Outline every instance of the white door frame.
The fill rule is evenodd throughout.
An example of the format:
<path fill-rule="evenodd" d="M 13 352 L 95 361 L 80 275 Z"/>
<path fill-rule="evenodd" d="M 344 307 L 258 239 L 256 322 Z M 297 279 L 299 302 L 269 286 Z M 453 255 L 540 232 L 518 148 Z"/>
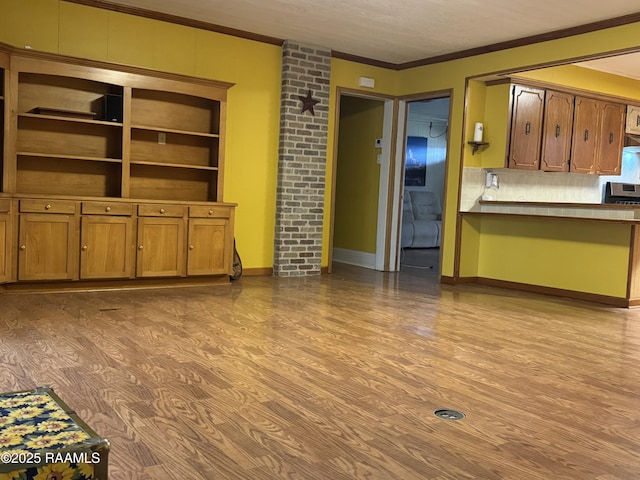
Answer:
<path fill-rule="evenodd" d="M 398 271 L 398 234 L 401 223 L 401 187 L 403 167 L 405 121 L 399 120 L 406 118 L 406 101 L 386 100 L 384 106 L 382 161 L 380 174 L 376 251 L 376 271 Z"/>

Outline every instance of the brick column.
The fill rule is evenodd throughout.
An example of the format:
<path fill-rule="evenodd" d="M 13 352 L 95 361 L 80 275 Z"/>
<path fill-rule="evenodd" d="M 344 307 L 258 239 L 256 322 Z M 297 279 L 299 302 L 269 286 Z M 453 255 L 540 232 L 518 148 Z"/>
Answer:
<path fill-rule="evenodd" d="M 331 54 L 330 50 L 301 44 L 288 40 L 283 45 L 279 158 L 276 209 L 276 224 L 274 254 L 274 276 L 319 275 L 321 268 L 321 263 L 328 125 L 328 110 Z M 309 90 L 313 99 L 320 102 L 313 106 L 314 115 L 308 110 L 302 113 L 303 103 L 299 97 L 307 97 Z"/>

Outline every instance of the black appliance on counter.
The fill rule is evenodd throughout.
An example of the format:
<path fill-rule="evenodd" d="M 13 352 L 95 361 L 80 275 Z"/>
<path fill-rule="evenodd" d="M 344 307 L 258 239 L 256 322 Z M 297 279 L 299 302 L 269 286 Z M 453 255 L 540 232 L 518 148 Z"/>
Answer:
<path fill-rule="evenodd" d="M 607 182 L 605 186 L 604 199 L 603 203 L 608 204 L 640 204 L 640 185 L 615 182 Z"/>

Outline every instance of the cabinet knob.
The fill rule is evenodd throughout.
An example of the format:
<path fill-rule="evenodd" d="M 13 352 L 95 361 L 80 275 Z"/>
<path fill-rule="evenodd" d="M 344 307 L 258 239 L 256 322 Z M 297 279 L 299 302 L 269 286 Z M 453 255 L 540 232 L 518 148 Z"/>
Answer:
<path fill-rule="evenodd" d="M 213 213 L 213 210 L 209 210 L 208 213 L 210 215 L 214 214 Z"/>
<path fill-rule="evenodd" d="M 89 248 L 88 247 L 87 245 L 83 245 L 82 248 L 83 251 L 85 251 Z"/>
<path fill-rule="evenodd" d="M 158 211 L 162 214 L 163 214 L 167 211 L 163 208 L 162 208 Z"/>
<path fill-rule="evenodd" d="M 141 250 L 143 250 L 143 245 L 139 245 L 138 249 Z"/>
<path fill-rule="evenodd" d="M 189 250 L 193 250 L 194 249 L 194 245 L 189 245 Z"/>
<path fill-rule="evenodd" d="M 50 204 L 46 204 L 44 208 L 47 210 L 51 209 L 51 205 Z"/>
<path fill-rule="evenodd" d="M 21 245 L 20 248 L 20 250 L 24 251 L 25 249 L 26 251 L 26 245 Z"/>
<path fill-rule="evenodd" d="M 111 207 L 109 206 L 108 205 L 105 209 L 106 212 L 110 212 L 111 211 Z"/>

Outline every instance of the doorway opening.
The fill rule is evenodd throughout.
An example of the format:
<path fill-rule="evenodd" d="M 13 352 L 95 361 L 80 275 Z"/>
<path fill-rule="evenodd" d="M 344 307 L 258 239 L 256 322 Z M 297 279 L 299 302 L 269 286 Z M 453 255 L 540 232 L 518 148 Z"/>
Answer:
<path fill-rule="evenodd" d="M 343 94 L 339 98 L 339 114 L 336 156 L 334 166 L 334 197 L 332 243 L 332 261 L 349 264 L 372 269 L 376 269 L 379 246 L 377 242 L 381 172 L 383 149 L 385 106 L 385 99 Z"/>
<path fill-rule="evenodd" d="M 404 152 L 401 189 L 402 207 L 399 249 L 399 268 L 400 272 L 422 270 L 426 273 L 440 274 L 440 252 L 442 237 L 442 217 L 445 193 L 445 182 L 450 109 L 450 97 L 446 97 L 407 101 Z"/>

